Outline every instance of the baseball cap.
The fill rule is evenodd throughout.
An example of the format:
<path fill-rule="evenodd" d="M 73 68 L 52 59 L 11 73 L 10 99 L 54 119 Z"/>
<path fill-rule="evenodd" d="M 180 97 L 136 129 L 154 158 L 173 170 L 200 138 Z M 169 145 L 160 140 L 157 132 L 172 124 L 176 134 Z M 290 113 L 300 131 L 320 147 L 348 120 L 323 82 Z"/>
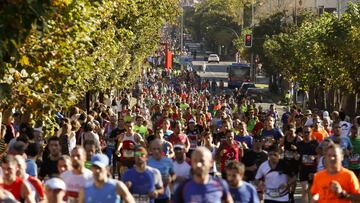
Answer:
<path fill-rule="evenodd" d="M 308 109 L 308 110 L 305 111 L 304 115 L 311 115 L 312 113 L 312 111 Z"/>
<path fill-rule="evenodd" d="M 54 178 L 49 179 L 45 182 L 45 186 L 51 189 L 57 189 L 66 190 L 66 185 L 64 181 L 59 178 L 54 177 Z"/>
<path fill-rule="evenodd" d="M 109 164 L 109 159 L 106 155 L 102 154 L 96 154 L 92 156 L 91 161 L 92 165 L 95 165 L 102 168 L 107 167 Z"/>

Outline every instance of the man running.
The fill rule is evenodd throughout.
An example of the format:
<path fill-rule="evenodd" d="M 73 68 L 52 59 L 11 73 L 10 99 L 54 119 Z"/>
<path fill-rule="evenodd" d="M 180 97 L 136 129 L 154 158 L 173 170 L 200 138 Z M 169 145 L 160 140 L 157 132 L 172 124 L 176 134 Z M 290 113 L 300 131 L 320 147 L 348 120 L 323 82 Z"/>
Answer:
<path fill-rule="evenodd" d="M 61 156 L 61 148 L 59 138 L 55 136 L 53 136 L 48 139 L 48 144 L 47 146 L 50 152 L 48 157 L 45 157 L 45 158 L 42 163 L 40 169 L 38 176 L 39 176 L 39 179 L 43 179 L 46 177 L 52 177 L 53 175 L 57 175 L 59 172 L 57 168 L 57 163 Z"/>
<path fill-rule="evenodd" d="M 84 189 L 80 190 L 79 197 L 79 203 L 118 203 L 122 200 L 127 203 L 136 203 L 133 197 L 130 193 L 125 184 L 122 182 L 108 177 L 108 171 L 109 159 L 106 155 L 102 154 L 96 154 L 91 158 L 92 166 L 92 170 L 94 183 L 90 185 L 85 187 Z"/>
<path fill-rule="evenodd" d="M 351 203 L 354 198 L 359 196 L 360 192 L 359 181 L 353 172 L 343 167 L 341 163 L 343 156 L 342 150 L 339 145 L 334 144 L 330 144 L 325 151 L 325 155 L 324 159 L 325 163 L 325 169 L 315 174 L 313 184 L 311 188 L 311 193 L 315 202 L 322 203 L 334 202 L 345 203 Z"/>
<path fill-rule="evenodd" d="M 232 161 L 227 164 L 226 170 L 227 176 L 227 180 L 230 187 L 230 192 L 234 201 L 234 202 L 249 203 L 260 203 L 257 192 L 254 186 L 242 180 L 245 172 L 245 165 L 240 162 L 236 161 Z"/>
<path fill-rule="evenodd" d="M 281 149 L 276 145 L 274 145 L 269 148 L 268 152 L 269 160 L 268 160 L 261 164 L 257 172 L 255 179 L 257 180 L 257 184 L 260 189 L 263 189 L 265 193 L 265 203 L 289 203 L 289 186 L 293 184 L 297 180 L 293 173 L 286 164 L 286 162 L 280 159 Z"/>
<path fill-rule="evenodd" d="M 156 177 L 153 171 L 158 169 L 150 169 L 147 167 L 148 153 L 144 147 L 137 147 L 135 150 L 135 163 L 134 167 L 126 171 L 123 176 L 122 180 L 126 185 L 131 193 L 134 197 L 137 202 L 147 202 L 154 203 L 154 199 L 158 197 L 164 193 L 163 188 L 156 185 Z"/>
<path fill-rule="evenodd" d="M 232 203 L 233 201 L 227 184 L 224 180 L 217 178 L 212 177 L 208 174 L 213 165 L 212 154 L 207 148 L 203 147 L 198 147 L 192 154 L 191 158 L 192 170 L 192 178 L 184 183 L 178 187 L 175 193 L 173 201 L 175 203 L 184 203 L 197 202 L 208 203 L 212 202 L 221 203 L 219 202 Z"/>
<path fill-rule="evenodd" d="M 64 199 L 66 190 L 66 184 L 59 178 L 50 178 L 52 179 L 48 179 L 45 183 L 45 188 L 46 198 L 42 201 L 39 203 L 65 203 Z"/>
<path fill-rule="evenodd" d="M 175 180 L 176 176 L 174 172 L 174 168 L 172 160 L 162 155 L 162 144 L 160 139 L 156 139 L 151 142 L 150 146 L 150 150 L 152 154 L 148 161 L 148 165 L 159 170 L 161 174 L 164 186 L 165 192 L 164 194 L 155 199 L 155 203 L 165 203 L 170 201 L 170 184 L 171 184 L 173 180 Z"/>
<path fill-rule="evenodd" d="M 15 198 L 19 201 L 25 201 L 28 203 L 35 203 L 34 195 L 31 191 L 31 189 L 29 185 L 24 182 L 26 181 L 16 175 L 18 166 L 16 161 L 14 157 L 10 155 L 6 156 L 2 160 L 1 166 L 3 174 L 3 182 L 2 187 L 6 190 L 10 191 Z"/>
<path fill-rule="evenodd" d="M 93 179 L 93 175 L 91 171 L 85 167 L 86 156 L 85 151 L 81 146 L 76 146 L 71 152 L 71 156 L 72 170 L 68 170 L 64 172 L 60 175 L 60 178 L 65 182 L 66 186 L 66 195 L 65 200 L 66 198 L 69 203 L 74 203 L 78 201 L 78 198 L 80 189 L 81 189 L 87 185 L 92 183 Z"/>

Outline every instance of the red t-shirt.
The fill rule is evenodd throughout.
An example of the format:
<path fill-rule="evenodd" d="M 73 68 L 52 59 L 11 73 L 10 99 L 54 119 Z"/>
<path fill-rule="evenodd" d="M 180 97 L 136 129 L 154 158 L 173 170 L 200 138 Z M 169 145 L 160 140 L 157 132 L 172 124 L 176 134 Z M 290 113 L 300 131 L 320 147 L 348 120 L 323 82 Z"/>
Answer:
<path fill-rule="evenodd" d="M 172 134 L 169 138 L 169 143 L 170 141 L 173 145 L 177 144 L 181 144 L 185 145 L 187 138 L 188 137 L 184 134 L 182 133 L 177 136 L 174 134 Z"/>
<path fill-rule="evenodd" d="M 15 181 L 11 184 L 10 185 L 4 184 L 3 183 L 3 188 L 8 191 L 12 193 L 16 200 L 21 201 L 23 199 L 21 195 L 21 188 L 24 183 L 23 179 L 22 179 L 18 177 L 17 177 Z"/>
<path fill-rule="evenodd" d="M 225 142 L 222 143 L 224 146 L 223 150 L 225 150 L 225 152 L 221 157 L 221 171 L 223 172 L 225 171 L 225 167 L 228 161 L 237 160 L 239 160 L 239 143 L 235 142 L 237 141 L 232 141 L 234 142 L 230 145 Z"/>

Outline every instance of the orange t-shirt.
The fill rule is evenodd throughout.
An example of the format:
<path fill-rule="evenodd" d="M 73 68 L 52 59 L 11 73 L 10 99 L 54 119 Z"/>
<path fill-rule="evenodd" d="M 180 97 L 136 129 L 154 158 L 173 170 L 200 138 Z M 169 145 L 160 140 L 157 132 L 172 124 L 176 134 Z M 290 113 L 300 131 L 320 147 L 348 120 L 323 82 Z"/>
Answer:
<path fill-rule="evenodd" d="M 353 172 L 343 167 L 338 173 L 332 175 L 328 174 L 327 170 L 323 170 L 315 174 L 313 184 L 311 188 L 311 195 L 319 194 L 319 199 L 316 203 L 351 203 L 351 201 L 349 200 L 339 198 L 335 193 L 331 191 L 330 186 L 332 181 L 336 181 L 339 182 L 343 190 L 350 194 L 360 194 L 359 182 L 357 178 Z"/>
<path fill-rule="evenodd" d="M 319 130 L 315 132 L 314 129 L 313 130 L 312 128 L 310 133 L 312 134 L 310 134 L 313 140 L 317 140 L 319 143 L 323 141 L 325 138 L 329 136 L 327 132 L 322 128 L 320 129 Z"/>

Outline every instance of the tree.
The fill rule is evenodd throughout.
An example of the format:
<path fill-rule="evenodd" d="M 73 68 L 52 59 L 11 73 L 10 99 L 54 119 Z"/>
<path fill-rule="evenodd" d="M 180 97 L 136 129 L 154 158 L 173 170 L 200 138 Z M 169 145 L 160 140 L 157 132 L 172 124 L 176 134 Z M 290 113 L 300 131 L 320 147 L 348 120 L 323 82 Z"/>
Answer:
<path fill-rule="evenodd" d="M 174 23 L 179 13 L 179 3 L 175 0 L 113 0 L 91 1 L 80 0 L 74 1 L 68 0 L 38 1 L 19 1 L 9 0 L 0 5 L 0 24 L 4 25 L 0 27 L 0 79 L 0 108 L 16 108 L 32 114 L 36 117 L 51 116 L 54 111 L 70 107 L 78 102 L 89 91 L 102 91 L 112 88 L 119 88 L 128 86 L 138 78 L 145 58 L 153 53 L 160 39 L 160 32 L 165 23 Z"/>

